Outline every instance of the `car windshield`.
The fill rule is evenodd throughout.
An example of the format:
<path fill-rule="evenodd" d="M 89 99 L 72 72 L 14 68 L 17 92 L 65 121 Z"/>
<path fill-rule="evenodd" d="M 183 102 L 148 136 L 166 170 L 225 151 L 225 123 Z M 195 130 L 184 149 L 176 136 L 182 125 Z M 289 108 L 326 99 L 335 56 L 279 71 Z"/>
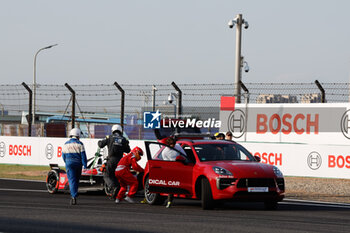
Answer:
<path fill-rule="evenodd" d="M 204 162 L 205 161 L 209 161 L 230 160 L 238 160 L 251 161 L 255 161 L 254 157 L 242 146 L 238 144 L 202 144 L 198 145 L 195 145 L 194 147 L 200 161 Z"/>

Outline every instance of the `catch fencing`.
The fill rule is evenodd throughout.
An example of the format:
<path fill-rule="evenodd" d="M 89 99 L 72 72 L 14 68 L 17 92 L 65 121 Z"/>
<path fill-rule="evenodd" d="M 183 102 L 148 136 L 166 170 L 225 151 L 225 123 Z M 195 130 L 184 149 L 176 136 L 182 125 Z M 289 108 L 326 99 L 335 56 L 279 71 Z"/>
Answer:
<path fill-rule="evenodd" d="M 111 118 L 117 121 L 123 118 L 125 126 L 132 125 L 142 131 L 143 112 L 157 110 L 171 118 L 195 118 L 203 120 L 210 118 L 219 118 L 221 96 L 233 96 L 235 87 L 234 83 L 186 84 L 178 84 L 172 83 L 166 84 L 142 85 L 115 83 L 113 84 L 79 85 L 69 85 L 75 92 L 74 116 L 80 119 L 94 119 Z M 314 83 L 244 83 L 241 93 L 241 103 L 312 103 L 323 102 L 332 103 L 349 102 L 350 83 Z M 47 85 L 37 84 L 33 97 L 35 101 L 36 123 L 31 130 L 33 136 L 45 136 L 43 125 L 47 120 L 47 116 L 54 116 L 63 119 L 72 120 L 73 103 L 72 92 L 64 85 Z M 26 135 L 28 131 L 27 125 L 30 114 L 30 93 L 22 84 L 17 85 L 0 85 L 1 129 L 1 135 Z M 140 139 L 145 136 L 139 132 L 135 134 L 134 139 Z M 27 85 L 33 92 L 33 85 Z M 87 131 L 92 127 L 86 126 Z M 12 125 L 9 130 L 8 125 Z"/>

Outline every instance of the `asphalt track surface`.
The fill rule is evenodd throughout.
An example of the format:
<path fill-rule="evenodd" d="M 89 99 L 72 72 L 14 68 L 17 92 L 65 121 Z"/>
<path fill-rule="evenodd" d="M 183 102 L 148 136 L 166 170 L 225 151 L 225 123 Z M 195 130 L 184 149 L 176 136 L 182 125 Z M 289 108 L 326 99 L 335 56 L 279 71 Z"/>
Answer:
<path fill-rule="evenodd" d="M 266 211 L 261 203 L 226 203 L 211 211 L 201 209 L 200 201 L 175 199 L 173 208 L 167 209 L 163 206 L 152 206 L 145 204 L 132 204 L 124 203 L 116 204 L 101 193 L 92 192 L 79 194 L 78 205 L 74 206 L 69 205 L 70 194 L 50 194 L 46 192 L 45 183 L 41 182 L 18 181 L 0 179 L 0 232 L 83 232 L 87 233 L 92 232 L 200 232 L 204 233 L 209 232 L 350 232 L 350 205 L 335 205 L 324 203 L 301 202 L 288 200 L 280 203 L 278 210 L 272 211 Z M 136 198 L 138 201 L 142 200 L 141 196 Z"/>

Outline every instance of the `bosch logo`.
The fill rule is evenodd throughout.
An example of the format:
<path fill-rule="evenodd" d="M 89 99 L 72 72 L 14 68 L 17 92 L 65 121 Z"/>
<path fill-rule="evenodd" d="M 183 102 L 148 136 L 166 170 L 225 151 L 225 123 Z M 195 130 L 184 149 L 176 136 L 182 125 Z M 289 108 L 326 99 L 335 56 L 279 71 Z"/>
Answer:
<path fill-rule="evenodd" d="M 6 146 L 4 142 L 0 142 L 0 157 L 4 157 L 6 152 Z"/>
<path fill-rule="evenodd" d="M 322 163 L 322 159 L 320 154 L 319 153 L 314 151 L 309 154 L 307 159 L 307 163 L 310 168 L 310 169 L 315 170 L 319 169 Z"/>
<path fill-rule="evenodd" d="M 350 120 L 349 118 L 350 112 L 350 110 L 349 110 L 345 112 L 342 117 L 341 122 L 341 130 L 343 134 L 346 138 L 350 139 L 350 122 L 349 124 Z"/>
<path fill-rule="evenodd" d="M 49 143 L 48 145 L 47 143 L 45 150 L 45 154 L 47 159 L 51 160 L 54 155 L 54 149 L 53 145 Z"/>
<path fill-rule="evenodd" d="M 231 113 L 228 119 L 228 127 L 229 131 L 231 131 L 234 138 L 239 138 L 244 134 L 246 121 L 244 112 L 241 110 L 237 109 Z"/>

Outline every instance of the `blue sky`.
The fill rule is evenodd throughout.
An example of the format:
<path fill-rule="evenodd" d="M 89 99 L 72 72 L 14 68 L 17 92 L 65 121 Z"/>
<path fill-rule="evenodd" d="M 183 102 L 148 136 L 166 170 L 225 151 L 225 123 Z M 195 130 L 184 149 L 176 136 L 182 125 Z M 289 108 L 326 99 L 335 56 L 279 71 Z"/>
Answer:
<path fill-rule="evenodd" d="M 41 48 L 58 42 L 58 46 L 40 52 L 37 59 L 37 83 L 42 84 L 111 84 L 115 81 L 121 84 L 165 84 L 173 82 L 180 83 L 233 83 L 235 64 L 235 29 L 230 29 L 226 24 L 238 14 L 243 14 L 243 18 L 249 22 L 249 29 L 243 30 L 242 43 L 242 53 L 251 68 L 249 73 L 243 73 L 242 82 L 312 82 L 316 79 L 322 82 L 349 82 L 350 72 L 350 1 L 342 0 L 333 1 L 299 0 L 292 1 L 262 0 L 231 1 L 221 0 L 186 0 L 169 1 L 165 0 L 101 1 L 82 0 L 78 1 L 18 0 L 0 0 L 0 11 L 1 40 L 0 47 L 0 67 L 1 84 L 19 84 L 23 82 L 30 84 L 33 80 L 33 64 L 34 54 Z"/>

